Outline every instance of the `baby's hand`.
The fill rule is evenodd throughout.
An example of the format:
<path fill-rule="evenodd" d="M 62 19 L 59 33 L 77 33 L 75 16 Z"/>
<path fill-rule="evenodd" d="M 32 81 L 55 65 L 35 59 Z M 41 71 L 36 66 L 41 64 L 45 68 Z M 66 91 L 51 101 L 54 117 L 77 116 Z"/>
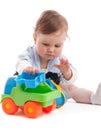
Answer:
<path fill-rule="evenodd" d="M 35 73 L 39 72 L 39 69 L 37 67 L 33 66 L 29 66 L 27 67 L 22 71 L 29 73 Z"/>
<path fill-rule="evenodd" d="M 60 58 L 62 59 L 60 59 L 60 64 L 54 64 L 54 66 L 60 70 L 65 78 L 68 79 L 70 79 L 72 76 L 72 72 L 70 66 L 70 65 L 67 59 Z"/>

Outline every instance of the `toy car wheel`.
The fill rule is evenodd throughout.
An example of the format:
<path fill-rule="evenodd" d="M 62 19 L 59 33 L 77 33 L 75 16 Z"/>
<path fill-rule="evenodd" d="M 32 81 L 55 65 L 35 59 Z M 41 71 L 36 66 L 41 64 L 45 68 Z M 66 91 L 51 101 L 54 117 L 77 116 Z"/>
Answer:
<path fill-rule="evenodd" d="M 53 111 L 56 107 L 56 100 L 53 101 L 52 109 Z"/>
<path fill-rule="evenodd" d="M 13 114 L 17 112 L 18 110 L 18 106 L 16 106 L 16 105 L 12 99 L 11 98 L 7 98 L 3 100 L 2 104 L 2 108 L 5 113 L 9 114 Z"/>
<path fill-rule="evenodd" d="M 42 111 L 42 107 L 40 103 L 36 102 L 30 101 L 26 103 L 25 102 L 24 108 L 24 112 L 27 117 L 31 118 L 35 118 L 39 116 L 40 114 L 41 116 Z"/>
<path fill-rule="evenodd" d="M 49 113 L 56 108 L 56 101 L 54 99 L 53 104 L 53 105 L 46 107 L 43 108 L 43 112 L 45 113 Z"/>

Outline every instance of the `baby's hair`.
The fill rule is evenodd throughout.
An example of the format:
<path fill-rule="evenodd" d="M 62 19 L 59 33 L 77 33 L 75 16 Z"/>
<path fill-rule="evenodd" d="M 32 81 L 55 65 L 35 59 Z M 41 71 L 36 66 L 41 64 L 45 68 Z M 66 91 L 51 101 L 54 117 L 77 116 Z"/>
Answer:
<path fill-rule="evenodd" d="M 35 30 L 34 29 L 35 32 L 33 33 L 38 34 L 36 33 L 49 34 L 55 32 L 59 30 L 62 30 L 67 32 L 68 28 L 68 23 L 64 16 L 63 16 L 56 11 L 54 10 L 47 10 L 43 12 L 40 16 L 36 23 Z"/>

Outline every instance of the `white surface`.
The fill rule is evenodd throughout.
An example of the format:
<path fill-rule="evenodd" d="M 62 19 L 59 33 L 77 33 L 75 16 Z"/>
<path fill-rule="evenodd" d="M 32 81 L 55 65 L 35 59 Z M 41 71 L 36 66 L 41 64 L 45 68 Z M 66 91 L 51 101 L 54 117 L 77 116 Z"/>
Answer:
<path fill-rule="evenodd" d="M 36 0 L 4 0 L 0 2 L 0 93 L 3 93 L 4 85 L 8 77 L 12 75 L 15 71 L 15 65 L 18 54 L 24 50 L 28 46 L 33 44 L 33 40 L 32 35 L 35 22 L 39 16 L 42 11 L 46 9 L 56 9 L 66 17 L 68 21 L 69 25 L 69 32 L 70 40 L 65 44 L 64 51 L 71 63 L 76 67 L 78 72 L 78 76 L 77 80 L 75 84 L 82 87 L 95 91 L 99 82 L 101 81 L 101 48 L 100 50 L 101 38 L 101 7 L 100 0 Z M 84 104 L 79 104 L 70 101 L 70 102 L 66 103 L 64 107 L 55 111 L 48 115 L 43 115 L 37 119 L 29 119 L 19 115 L 15 116 L 9 116 L 2 112 L 1 105 L 0 108 L 0 129 L 4 130 L 9 129 L 7 130 L 22 129 L 39 129 L 45 130 L 58 129 L 71 130 L 75 129 L 80 130 L 87 130 L 92 129 L 97 130 L 101 129 L 100 124 L 101 106 L 88 105 Z"/>
<path fill-rule="evenodd" d="M 4 130 L 8 129 L 9 130 L 19 129 L 23 129 L 27 130 L 28 129 L 32 129 L 52 130 L 56 129 L 60 130 L 64 129 L 65 130 L 69 129 L 72 130 L 92 130 L 90 129 L 96 130 L 100 130 L 101 128 L 101 122 L 99 118 L 101 114 L 101 107 L 99 106 L 95 106 L 89 105 L 79 104 L 72 102 L 68 102 L 61 108 L 54 110 L 52 113 L 48 114 L 44 114 L 39 117 L 36 119 L 31 119 L 24 117 L 25 116 L 21 113 L 16 114 L 18 115 L 6 115 L 6 114 L 2 112 L 1 107 L 0 108 L 0 129 Z"/>

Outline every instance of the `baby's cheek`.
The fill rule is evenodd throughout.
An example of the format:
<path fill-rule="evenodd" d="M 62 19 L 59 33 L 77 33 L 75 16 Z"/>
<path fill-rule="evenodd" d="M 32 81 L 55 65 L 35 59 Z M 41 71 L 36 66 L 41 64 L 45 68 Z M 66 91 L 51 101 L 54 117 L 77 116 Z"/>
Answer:
<path fill-rule="evenodd" d="M 61 55 L 62 54 L 58 51 L 57 53 L 57 50 L 54 54 L 56 58 L 57 57 Z"/>

